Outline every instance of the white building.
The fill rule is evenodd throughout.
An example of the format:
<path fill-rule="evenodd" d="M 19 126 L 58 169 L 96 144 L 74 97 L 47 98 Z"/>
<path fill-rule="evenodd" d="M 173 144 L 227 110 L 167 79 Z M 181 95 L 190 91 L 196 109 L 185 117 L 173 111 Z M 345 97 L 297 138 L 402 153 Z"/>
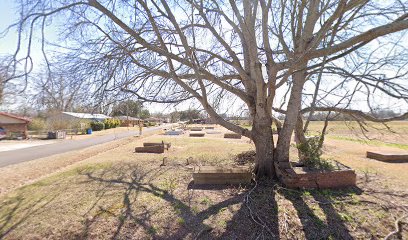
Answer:
<path fill-rule="evenodd" d="M 71 120 L 82 120 L 99 121 L 103 121 L 106 119 L 108 119 L 112 117 L 102 114 L 83 113 L 67 112 L 62 112 L 56 116 L 62 119 Z"/>
<path fill-rule="evenodd" d="M 111 118 L 112 117 L 102 114 L 83 113 L 67 112 L 61 112 L 51 116 L 47 119 L 48 128 L 51 130 L 52 129 L 56 130 L 59 129 L 71 129 L 84 128 L 91 122 L 97 121 L 101 122 L 107 119 Z"/>

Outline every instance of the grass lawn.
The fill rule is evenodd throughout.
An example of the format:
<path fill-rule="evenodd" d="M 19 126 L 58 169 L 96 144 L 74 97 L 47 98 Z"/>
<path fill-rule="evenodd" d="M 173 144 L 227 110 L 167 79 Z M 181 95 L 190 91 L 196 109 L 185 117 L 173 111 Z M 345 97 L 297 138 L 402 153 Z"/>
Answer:
<path fill-rule="evenodd" d="M 221 134 L 208 135 L 204 138 L 190 138 L 186 135 L 182 136 L 170 136 L 156 135 L 141 139 L 131 138 L 118 147 L 95 155 L 75 164 L 64 170 L 28 185 L 23 186 L 0 197 L 0 239 L 105 239 L 109 238 L 124 239 L 255 239 L 260 236 L 269 239 L 377 239 L 382 238 L 394 229 L 394 222 L 408 210 L 408 195 L 406 186 L 398 183 L 408 179 L 407 173 L 402 177 L 394 176 L 397 169 L 407 169 L 407 164 L 386 166 L 389 171 L 380 171 L 382 165 L 373 165 L 372 161 L 358 156 L 359 152 L 348 149 L 356 142 L 329 139 L 326 148 L 326 156 L 354 164 L 358 172 L 358 188 L 314 191 L 284 189 L 277 182 L 270 181 L 244 186 L 228 186 L 220 188 L 197 189 L 192 183 L 192 167 L 202 165 L 233 165 L 233 155 L 254 148 L 247 139 L 223 139 Z M 133 153 L 134 147 L 141 146 L 143 141 L 162 141 L 168 141 L 173 144 L 169 151 L 161 155 Z M 349 152 L 345 153 L 340 150 L 339 142 L 344 143 Z M 169 160 L 166 166 L 160 167 L 164 156 Z M 366 171 L 364 164 L 378 171 Z M 191 164 L 186 166 L 186 160 L 192 156 Z M 406 229 L 403 237 L 408 237 Z"/>
<path fill-rule="evenodd" d="M 328 136 L 333 137 L 344 138 L 341 140 L 358 140 L 367 143 L 373 143 L 378 145 L 382 143 L 387 144 L 394 144 L 398 146 L 404 145 L 407 150 L 408 148 L 408 138 L 404 137 L 408 135 L 408 121 L 399 121 L 387 123 L 387 126 L 380 123 L 371 123 L 367 122 L 366 128 L 369 132 L 363 132 L 359 126 L 355 121 L 348 122 L 342 121 L 330 121 L 328 127 Z M 321 132 L 324 123 L 321 121 L 314 121 L 310 123 L 308 130 L 313 134 L 317 132 Z"/>

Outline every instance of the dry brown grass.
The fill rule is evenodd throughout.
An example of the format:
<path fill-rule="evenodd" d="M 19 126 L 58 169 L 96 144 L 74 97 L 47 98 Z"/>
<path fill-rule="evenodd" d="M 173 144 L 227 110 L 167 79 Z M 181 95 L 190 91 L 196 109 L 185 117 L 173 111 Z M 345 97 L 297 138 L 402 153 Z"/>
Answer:
<path fill-rule="evenodd" d="M 370 130 L 367 134 L 372 140 L 365 138 L 358 128 L 358 124 L 354 122 L 345 122 L 339 121 L 337 122 L 330 122 L 329 127 L 330 131 L 326 137 L 324 148 L 324 157 L 337 160 L 357 170 L 363 175 L 371 174 L 378 175 L 389 184 L 399 185 L 403 189 L 408 189 L 408 163 L 387 163 L 366 158 L 366 151 L 403 152 L 408 152 L 408 138 L 404 137 L 408 135 L 408 122 L 405 121 L 388 123 L 388 125 L 394 133 L 384 128 L 384 126 L 378 123 L 371 123 L 368 125 Z M 311 122 L 310 129 L 313 133 L 320 130 L 322 126 L 323 122 Z"/>
<path fill-rule="evenodd" d="M 348 141 L 328 139 L 325 143 L 325 153 L 324 157 L 337 160 L 353 168 L 363 174 L 373 174 L 381 176 L 384 180 L 390 184 L 398 185 L 402 188 L 408 189 L 408 163 L 389 163 L 367 158 L 365 156 L 367 151 L 383 151 L 404 152 L 403 150 L 385 146 L 376 146 Z"/>
<path fill-rule="evenodd" d="M 256 186 L 229 186 L 222 188 L 196 189 L 191 183 L 192 167 L 201 164 L 226 165 L 233 164 L 232 155 L 254 148 L 246 139 L 224 139 L 220 135 L 208 135 L 203 138 L 190 138 L 186 135 L 180 136 L 170 136 L 154 135 L 143 140 L 134 139 L 117 147 L 90 157 L 71 166 L 63 171 L 11 192 L 0 198 L 0 238 L 13 239 L 105 239 L 109 238 L 128 239 L 195 239 L 198 234 L 200 239 L 254 239 L 262 235 L 267 239 L 275 238 L 288 239 L 379 239 L 393 230 L 394 221 L 408 210 L 407 193 L 406 189 L 396 184 L 383 184 L 384 177 L 391 179 L 396 175 L 390 170 L 376 173 L 359 171 L 358 189 L 310 191 L 289 190 L 272 181 L 261 182 Z M 163 155 L 141 154 L 133 153 L 134 147 L 141 146 L 143 141 L 171 141 L 172 147 Z M 332 142 L 330 139 L 326 149 L 331 152 L 333 158 L 346 158 L 341 149 L 341 142 L 354 143 L 349 141 Z M 360 169 L 360 162 L 366 164 L 369 160 L 361 157 L 360 161 L 350 159 L 344 160 Z M 355 151 L 350 145 L 349 156 L 355 157 L 361 152 Z M 163 157 L 168 157 L 167 167 L 160 167 Z M 190 165 L 185 165 L 188 157 L 194 158 Z M 252 220 L 251 213 L 255 220 L 264 223 L 263 227 Z M 369 165 L 375 169 L 381 166 Z"/>
<path fill-rule="evenodd" d="M 347 138 L 352 138 L 365 141 L 369 141 L 366 137 L 372 140 L 376 140 L 378 144 L 381 142 L 386 143 L 403 144 L 407 144 L 407 150 L 408 148 L 408 138 L 404 137 L 408 134 L 408 121 L 399 121 L 387 123 L 388 128 L 380 123 L 373 123 L 367 122 L 366 129 L 367 127 L 368 132 L 363 133 L 357 123 L 353 121 L 349 122 L 341 121 L 329 121 L 328 133 L 329 137 L 331 136 L 335 136 Z M 309 130 L 312 133 L 320 132 L 323 126 L 323 121 L 315 121 L 310 123 Z"/>

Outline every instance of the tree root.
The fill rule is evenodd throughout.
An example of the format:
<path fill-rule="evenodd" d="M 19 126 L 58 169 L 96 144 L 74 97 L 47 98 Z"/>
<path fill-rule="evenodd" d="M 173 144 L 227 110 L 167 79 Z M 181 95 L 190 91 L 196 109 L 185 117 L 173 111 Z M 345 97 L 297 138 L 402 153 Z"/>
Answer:
<path fill-rule="evenodd" d="M 207 227 L 209 226 L 206 227 L 199 232 L 194 239 L 197 240 L 199 239 L 201 235 L 207 232 L 210 232 L 214 229 L 211 227 Z"/>
<path fill-rule="evenodd" d="M 401 221 L 408 216 L 408 215 L 405 215 L 395 221 L 395 230 L 387 235 L 384 239 L 385 240 L 391 239 L 391 237 L 396 236 L 398 240 L 399 239 L 402 239 L 402 234 L 401 236 L 402 230 L 402 224 L 405 222 Z"/>
<path fill-rule="evenodd" d="M 258 185 L 258 184 L 255 178 L 254 179 L 255 185 L 248 193 L 245 197 L 244 200 L 245 205 L 249 211 L 250 216 L 253 222 L 254 222 L 262 228 L 262 229 L 261 233 L 255 238 L 257 239 L 261 238 L 262 235 L 263 239 L 264 239 L 263 235 L 265 230 L 274 240 L 277 237 L 273 233 L 272 231 L 262 219 L 251 209 L 250 204 L 251 199 L 252 201 L 251 193 L 255 190 Z"/>

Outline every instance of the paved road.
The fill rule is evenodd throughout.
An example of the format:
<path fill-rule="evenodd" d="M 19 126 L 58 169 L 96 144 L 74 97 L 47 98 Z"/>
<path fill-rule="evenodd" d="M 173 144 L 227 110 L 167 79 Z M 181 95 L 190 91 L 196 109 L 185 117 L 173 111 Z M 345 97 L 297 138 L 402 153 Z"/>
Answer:
<path fill-rule="evenodd" d="M 65 140 L 53 144 L 49 144 L 32 147 L 16 150 L 0 152 L 0 168 L 10 165 L 45 157 L 70 151 L 77 150 L 96 145 L 132 136 L 139 135 L 139 131 L 128 131 L 119 133 L 100 136 L 96 136 L 91 138 L 80 140 Z M 163 125 L 158 127 L 146 128 L 143 131 L 143 133 L 147 133 L 151 132 L 156 131 L 163 128 L 169 127 L 171 125 Z"/>

